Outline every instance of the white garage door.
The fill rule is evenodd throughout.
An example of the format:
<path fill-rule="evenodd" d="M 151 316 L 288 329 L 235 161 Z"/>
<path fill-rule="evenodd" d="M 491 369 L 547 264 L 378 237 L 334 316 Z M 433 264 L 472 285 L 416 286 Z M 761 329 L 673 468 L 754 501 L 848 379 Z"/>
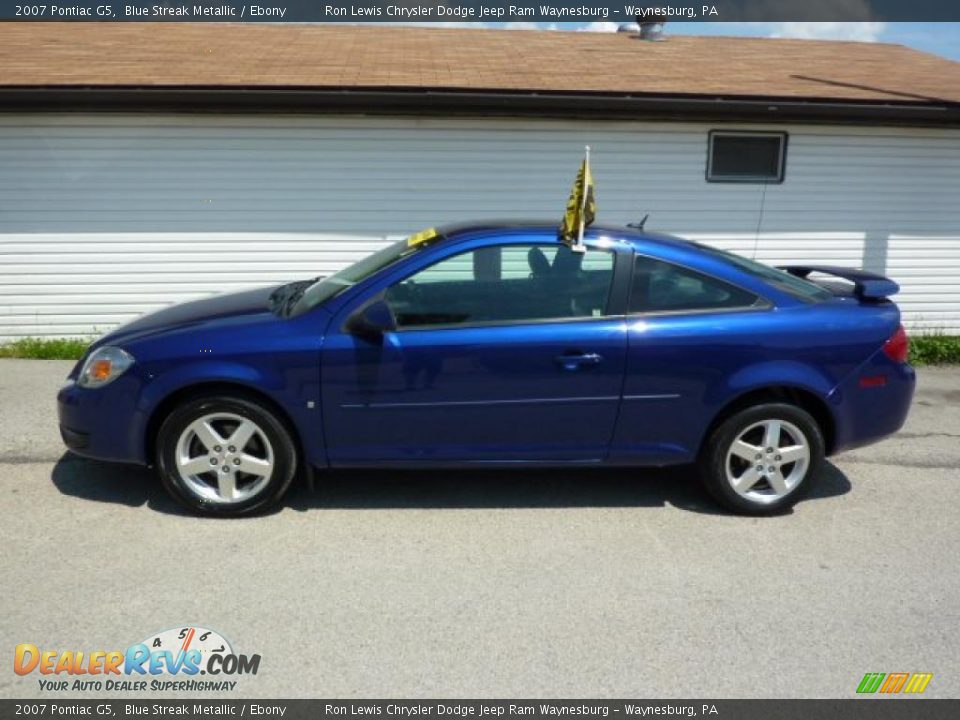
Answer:
<path fill-rule="evenodd" d="M 48 115 L 0 115 L 0 339 L 27 336 L 93 336 L 149 310 L 203 295 L 331 272 L 401 234 L 448 221 L 509 217 L 559 219 L 585 143 L 591 145 L 601 221 L 624 223 L 652 213 L 648 227 L 706 240 L 770 262 L 825 261 L 887 272 L 905 287 L 900 299 L 911 325 L 960 334 L 960 131 L 823 127 L 752 127 L 790 132 L 785 181 L 782 185 L 715 184 L 704 181 L 708 130 L 730 125 L 574 122 L 538 120 L 261 116 Z"/>

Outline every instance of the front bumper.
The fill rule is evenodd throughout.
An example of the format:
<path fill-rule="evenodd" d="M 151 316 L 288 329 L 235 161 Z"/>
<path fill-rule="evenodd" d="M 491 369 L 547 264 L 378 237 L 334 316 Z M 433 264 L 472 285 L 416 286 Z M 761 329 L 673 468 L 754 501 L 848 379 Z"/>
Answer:
<path fill-rule="evenodd" d="M 57 397 L 60 434 L 66 447 L 76 454 L 95 459 L 122 462 L 145 464 L 146 460 L 143 439 L 144 418 L 137 408 L 137 399 L 139 395 L 139 379 L 125 375 L 105 387 L 97 388 L 82 388 L 71 380 L 62 386 Z"/>
<path fill-rule="evenodd" d="M 61 437 L 65 445 L 71 450 L 78 451 L 86 448 L 89 444 L 89 434 L 81 431 L 74 430 L 61 424 L 59 427 Z"/>

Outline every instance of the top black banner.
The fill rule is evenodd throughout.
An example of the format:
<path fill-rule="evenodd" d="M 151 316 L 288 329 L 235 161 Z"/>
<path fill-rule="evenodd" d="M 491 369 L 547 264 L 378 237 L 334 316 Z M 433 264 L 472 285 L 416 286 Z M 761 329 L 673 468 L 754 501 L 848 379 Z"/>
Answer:
<path fill-rule="evenodd" d="M 68 0 L 55 4 L 40 0 L 0 0 L 0 20 L 27 21 L 65 21 L 246 22 L 344 22 L 357 23 L 380 22 L 457 22 L 502 23 L 523 21 L 628 23 L 637 20 L 680 22 L 902 22 L 906 21 L 945 22 L 960 21 L 960 2 L 956 0 L 714 0 L 710 3 L 620 2 L 613 0 L 534 0 L 514 2 L 500 2 L 496 0 L 449 0 L 445 3 L 426 0 L 331 0 L 260 0 L 253 2 L 246 0 L 124 0 L 120 2 L 105 0 Z"/>

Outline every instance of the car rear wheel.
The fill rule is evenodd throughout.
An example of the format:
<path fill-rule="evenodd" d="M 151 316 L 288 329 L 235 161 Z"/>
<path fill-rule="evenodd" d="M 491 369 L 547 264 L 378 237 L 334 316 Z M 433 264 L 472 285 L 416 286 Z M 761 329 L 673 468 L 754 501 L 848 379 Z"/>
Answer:
<path fill-rule="evenodd" d="M 205 514 L 225 516 L 256 513 L 278 501 L 290 486 L 296 471 L 296 448 L 286 427 L 271 411 L 254 401 L 238 397 L 218 396 L 192 400 L 176 408 L 161 425 L 157 446 L 157 464 L 163 485 L 174 498 L 192 510 Z"/>
<path fill-rule="evenodd" d="M 700 461 L 701 474 L 707 490 L 724 507 L 735 512 L 754 515 L 773 514 L 792 506 L 808 492 L 824 457 L 824 444 L 821 430 L 812 416 L 801 408 L 789 404 L 771 403 L 755 406 L 738 412 L 719 425 L 708 440 Z"/>

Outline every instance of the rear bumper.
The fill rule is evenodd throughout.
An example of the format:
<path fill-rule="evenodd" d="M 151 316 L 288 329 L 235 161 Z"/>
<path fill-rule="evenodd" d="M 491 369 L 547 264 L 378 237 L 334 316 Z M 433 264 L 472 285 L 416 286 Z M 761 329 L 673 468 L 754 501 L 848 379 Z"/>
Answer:
<path fill-rule="evenodd" d="M 830 393 L 828 401 L 833 409 L 836 422 L 835 440 L 832 452 L 837 453 L 874 443 L 899 431 L 903 426 L 909 413 L 916 384 L 916 375 L 912 366 L 893 362 L 879 351 L 871 359 Z"/>

